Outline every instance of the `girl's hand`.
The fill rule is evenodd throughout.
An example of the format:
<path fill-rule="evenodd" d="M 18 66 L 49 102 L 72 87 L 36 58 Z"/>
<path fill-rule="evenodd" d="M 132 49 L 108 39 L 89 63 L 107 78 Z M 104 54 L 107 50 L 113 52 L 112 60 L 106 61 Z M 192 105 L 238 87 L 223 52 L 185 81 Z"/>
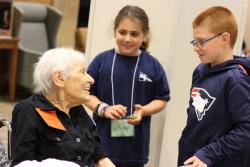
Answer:
<path fill-rule="evenodd" d="M 137 125 L 141 122 L 142 118 L 143 108 L 143 106 L 139 104 L 135 104 L 135 110 L 132 118 L 130 119 L 128 119 L 128 124 Z"/>
<path fill-rule="evenodd" d="M 184 165 L 191 165 L 191 167 L 207 167 L 207 164 L 206 164 L 198 158 L 195 156 L 190 157 L 192 158 L 187 159 L 184 163 Z"/>
<path fill-rule="evenodd" d="M 126 107 L 122 105 L 116 105 L 112 106 L 108 106 L 105 110 L 104 115 L 105 118 L 109 118 L 112 119 L 112 120 L 121 118 L 126 116 L 127 111 L 127 107 Z"/>

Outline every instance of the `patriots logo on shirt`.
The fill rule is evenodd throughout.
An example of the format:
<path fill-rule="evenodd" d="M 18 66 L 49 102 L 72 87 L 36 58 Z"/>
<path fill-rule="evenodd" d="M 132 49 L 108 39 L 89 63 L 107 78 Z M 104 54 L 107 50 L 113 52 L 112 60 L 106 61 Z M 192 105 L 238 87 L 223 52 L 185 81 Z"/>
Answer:
<path fill-rule="evenodd" d="M 148 77 L 147 74 L 146 74 L 142 72 L 140 72 L 139 77 L 139 81 L 148 82 L 152 82 L 151 78 Z"/>
<path fill-rule="evenodd" d="M 200 121 L 204 118 L 203 117 L 212 105 L 214 102 L 216 98 L 211 96 L 205 89 L 201 88 L 194 87 L 192 90 L 191 96 L 193 100 L 192 104 L 195 108 L 195 110 L 198 121 Z"/>

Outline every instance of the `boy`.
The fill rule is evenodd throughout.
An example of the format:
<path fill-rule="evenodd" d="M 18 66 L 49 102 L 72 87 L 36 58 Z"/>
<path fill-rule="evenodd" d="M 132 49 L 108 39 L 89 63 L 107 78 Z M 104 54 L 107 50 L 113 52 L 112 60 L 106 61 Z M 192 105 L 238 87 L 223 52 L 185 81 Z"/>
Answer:
<path fill-rule="evenodd" d="M 192 85 L 190 91 L 190 96 L 188 112 L 188 118 L 186 126 L 179 141 L 179 148 L 178 165 L 189 165 L 193 167 L 247 167 L 247 151 L 250 145 L 250 79 L 247 73 L 250 69 L 250 63 L 248 59 L 240 57 L 233 56 L 233 49 L 237 36 L 237 25 L 236 20 L 231 11 L 224 7 L 216 6 L 207 9 L 198 15 L 193 22 L 193 34 L 194 40 L 190 42 L 194 47 L 194 51 L 197 52 L 201 62 L 193 72 Z"/>

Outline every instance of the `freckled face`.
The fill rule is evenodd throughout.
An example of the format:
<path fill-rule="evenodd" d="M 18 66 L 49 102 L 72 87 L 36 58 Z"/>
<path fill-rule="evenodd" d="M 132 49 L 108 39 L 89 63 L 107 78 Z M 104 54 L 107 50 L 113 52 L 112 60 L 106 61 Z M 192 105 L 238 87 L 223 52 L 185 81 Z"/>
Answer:
<path fill-rule="evenodd" d="M 223 43 L 221 42 L 222 40 L 222 35 L 220 35 L 205 43 L 204 43 L 202 47 L 200 47 L 194 46 L 194 50 L 198 55 L 202 63 L 206 64 L 210 63 L 213 66 L 220 63 L 224 50 Z M 193 30 L 193 34 L 194 38 L 196 41 L 205 40 L 217 35 L 208 31 L 207 29 L 202 27 L 198 27 Z"/>

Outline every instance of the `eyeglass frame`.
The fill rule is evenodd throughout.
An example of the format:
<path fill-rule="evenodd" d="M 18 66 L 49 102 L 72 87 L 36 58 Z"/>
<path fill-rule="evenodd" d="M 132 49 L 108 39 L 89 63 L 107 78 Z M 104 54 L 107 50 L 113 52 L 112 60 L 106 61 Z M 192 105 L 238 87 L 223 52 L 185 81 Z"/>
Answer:
<path fill-rule="evenodd" d="M 223 34 L 224 33 L 218 33 L 218 34 L 207 39 L 203 40 L 197 40 L 199 41 L 194 40 L 190 41 L 190 44 L 194 45 L 192 46 L 194 47 L 195 46 L 199 48 L 203 47 L 205 43 L 206 43 L 211 40 Z"/>

